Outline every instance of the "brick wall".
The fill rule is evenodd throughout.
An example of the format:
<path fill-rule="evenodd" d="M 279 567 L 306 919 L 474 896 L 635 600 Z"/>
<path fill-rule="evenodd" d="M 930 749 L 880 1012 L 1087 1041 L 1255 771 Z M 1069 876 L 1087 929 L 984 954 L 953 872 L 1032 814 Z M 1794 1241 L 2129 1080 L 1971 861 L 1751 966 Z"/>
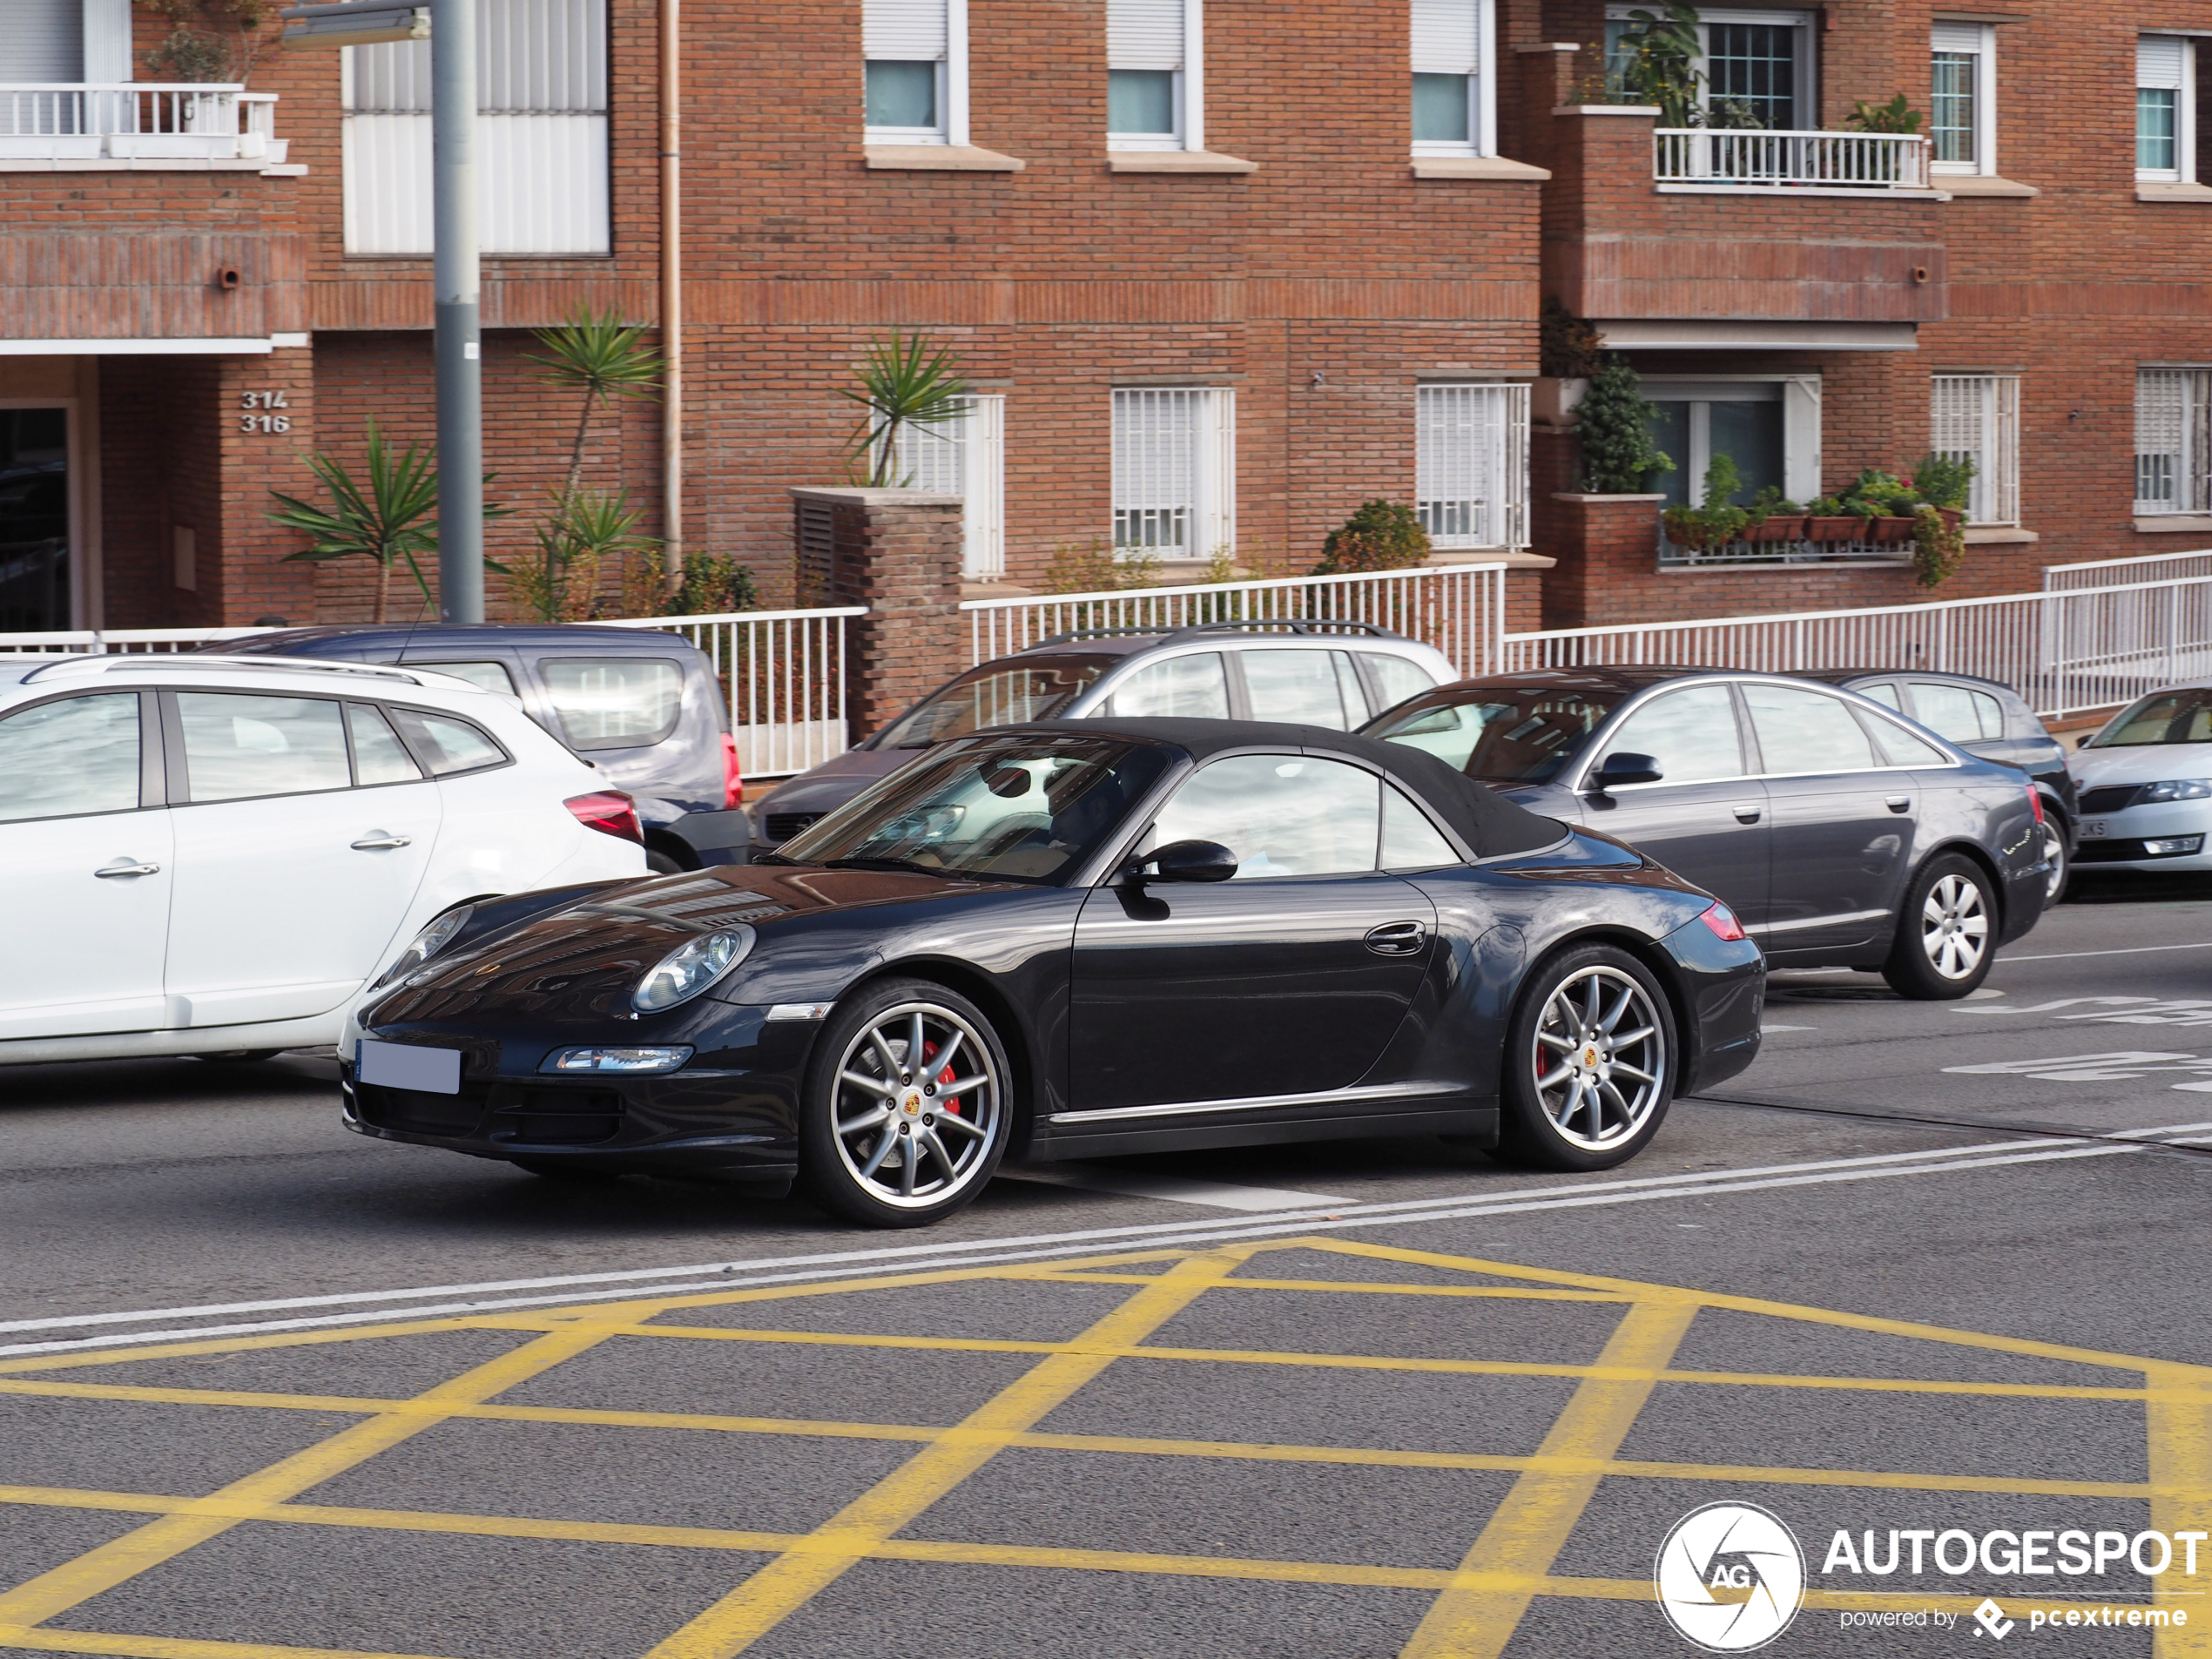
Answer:
<path fill-rule="evenodd" d="M 962 527 L 960 498 L 903 489 L 801 489 L 790 491 L 794 515 L 826 514 L 831 570 L 830 604 L 868 606 L 869 613 L 849 623 L 845 671 L 848 722 L 855 736 L 868 734 L 930 691 L 961 664 L 961 561 Z"/>

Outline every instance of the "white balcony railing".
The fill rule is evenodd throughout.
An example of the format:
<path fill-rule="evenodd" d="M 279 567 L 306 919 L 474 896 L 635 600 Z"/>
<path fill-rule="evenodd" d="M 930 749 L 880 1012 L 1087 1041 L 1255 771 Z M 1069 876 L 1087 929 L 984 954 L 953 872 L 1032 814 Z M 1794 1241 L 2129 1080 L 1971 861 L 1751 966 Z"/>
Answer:
<path fill-rule="evenodd" d="M 91 84 L 0 84 L 0 159 L 81 160 L 119 159 L 277 164 L 283 161 L 287 145 L 273 136 L 275 94 L 248 92 L 239 85 L 145 83 Z"/>
<path fill-rule="evenodd" d="M 1923 190 L 1930 184 L 1928 139 L 1922 135 L 1801 131 L 1659 129 L 1655 132 L 1654 177 L 1658 184 L 1711 187 L 1872 191 Z"/>

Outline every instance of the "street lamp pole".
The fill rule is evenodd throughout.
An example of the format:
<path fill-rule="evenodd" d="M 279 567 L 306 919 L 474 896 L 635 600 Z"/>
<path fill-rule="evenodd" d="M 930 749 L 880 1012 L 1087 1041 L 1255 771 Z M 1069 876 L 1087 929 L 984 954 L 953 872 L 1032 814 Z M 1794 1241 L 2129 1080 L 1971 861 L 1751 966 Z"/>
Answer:
<path fill-rule="evenodd" d="M 475 0 L 432 0 L 435 342 L 440 516 L 440 620 L 448 623 L 480 624 L 483 621 L 482 449 L 480 334 L 480 270 L 475 165 L 477 85 Z"/>

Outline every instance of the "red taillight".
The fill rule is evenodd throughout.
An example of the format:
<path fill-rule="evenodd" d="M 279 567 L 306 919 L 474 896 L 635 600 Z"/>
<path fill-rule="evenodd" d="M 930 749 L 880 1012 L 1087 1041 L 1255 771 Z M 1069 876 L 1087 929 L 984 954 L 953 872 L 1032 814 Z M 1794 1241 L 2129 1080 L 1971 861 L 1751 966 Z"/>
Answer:
<path fill-rule="evenodd" d="M 643 846 L 642 830 L 632 798 L 617 792 L 597 792 L 567 799 L 564 806 L 587 827 Z"/>
<path fill-rule="evenodd" d="M 1725 904 L 1716 902 L 1702 914 L 1699 919 L 1722 941 L 1731 942 L 1744 941 L 1746 935 L 1737 917 Z"/>
<path fill-rule="evenodd" d="M 2046 820 L 2045 812 L 2039 792 L 2032 783 L 2026 788 L 2036 823 L 2041 826 Z"/>
<path fill-rule="evenodd" d="M 725 732 L 722 735 L 724 772 L 725 810 L 736 810 L 743 805 L 743 784 L 737 745 L 733 733 Z"/>

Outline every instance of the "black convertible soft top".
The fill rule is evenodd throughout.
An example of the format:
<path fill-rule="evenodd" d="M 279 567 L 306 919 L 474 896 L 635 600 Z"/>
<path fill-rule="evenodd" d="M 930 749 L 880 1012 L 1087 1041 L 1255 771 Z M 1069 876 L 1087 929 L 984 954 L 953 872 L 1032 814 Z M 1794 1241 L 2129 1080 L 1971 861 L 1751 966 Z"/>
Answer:
<path fill-rule="evenodd" d="M 1557 843 L 1568 832 L 1561 821 L 1529 812 L 1423 751 L 1407 745 L 1313 726 L 1263 722 L 1176 718 L 1122 719 L 1093 718 L 1076 720 L 1030 722 L 1012 729 L 1062 732 L 1094 736 L 1111 734 L 1176 745 L 1201 764 L 1224 752 L 1281 746 L 1314 754 L 1342 754 L 1391 775 L 1415 792 L 1482 858 L 1531 851 Z"/>

